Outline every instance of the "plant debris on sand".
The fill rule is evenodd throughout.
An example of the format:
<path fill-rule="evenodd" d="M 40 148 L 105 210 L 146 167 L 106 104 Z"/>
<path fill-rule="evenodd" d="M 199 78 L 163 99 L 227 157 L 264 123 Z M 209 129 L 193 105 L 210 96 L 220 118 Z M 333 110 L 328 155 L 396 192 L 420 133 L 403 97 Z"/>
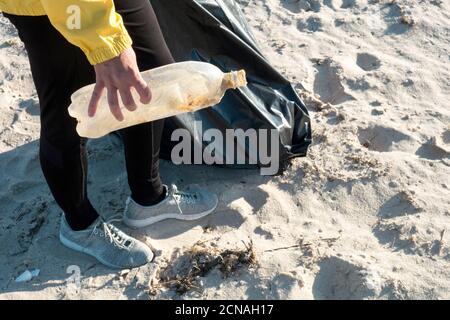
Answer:
<path fill-rule="evenodd" d="M 161 269 L 157 277 L 159 281 L 156 285 L 157 288 L 165 287 L 170 290 L 174 290 L 177 294 L 181 295 L 194 288 L 199 288 L 198 281 L 200 277 L 204 277 L 210 273 L 214 269 L 219 270 L 223 277 L 228 277 L 243 268 L 249 268 L 256 265 L 256 256 L 252 242 L 245 244 L 245 249 L 229 249 L 221 250 L 217 248 L 209 246 L 199 242 L 179 256 L 171 260 L 166 267 Z"/>

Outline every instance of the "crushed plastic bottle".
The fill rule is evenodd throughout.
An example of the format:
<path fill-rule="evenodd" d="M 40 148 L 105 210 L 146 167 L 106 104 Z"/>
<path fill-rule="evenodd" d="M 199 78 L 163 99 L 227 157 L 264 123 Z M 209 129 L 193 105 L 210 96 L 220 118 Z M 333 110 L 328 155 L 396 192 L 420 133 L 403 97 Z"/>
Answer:
<path fill-rule="evenodd" d="M 88 117 L 88 106 L 94 85 L 84 87 L 75 92 L 71 97 L 72 103 L 68 110 L 70 115 L 78 120 L 77 131 L 80 136 L 90 138 L 99 138 L 113 131 L 139 124 L 173 116 L 182 113 L 196 111 L 219 103 L 227 90 L 245 86 L 247 82 L 244 70 L 224 73 L 212 64 L 201 62 L 188 61 L 172 64 L 146 71 L 142 73 L 143 78 L 150 86 L 152 93 L 152 101 L 148 104 L 142 104 L 136 91 L 132 90 L 133 96 L 138 108 L 132 112 L 126 109 L 120 101 L 120 106 L 124 116 L 124 121 L 119 121 L 111 114 L 105 93 L 102 97 L 94 117 Z"/>

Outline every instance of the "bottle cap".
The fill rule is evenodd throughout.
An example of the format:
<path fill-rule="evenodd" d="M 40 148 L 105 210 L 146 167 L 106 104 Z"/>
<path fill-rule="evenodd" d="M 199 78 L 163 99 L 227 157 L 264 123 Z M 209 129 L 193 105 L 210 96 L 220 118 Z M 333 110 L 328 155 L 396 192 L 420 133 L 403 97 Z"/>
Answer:
<path fill-rule="evenodd" d="M 226 89 L 234 89 L 248 85 L 247 84 L 246 75 L 245 70 L 240 70 L 238 71 L 234 71 L 227 73 L 224 74 L 223 82 L 222 83 L 222 87 Z"/>

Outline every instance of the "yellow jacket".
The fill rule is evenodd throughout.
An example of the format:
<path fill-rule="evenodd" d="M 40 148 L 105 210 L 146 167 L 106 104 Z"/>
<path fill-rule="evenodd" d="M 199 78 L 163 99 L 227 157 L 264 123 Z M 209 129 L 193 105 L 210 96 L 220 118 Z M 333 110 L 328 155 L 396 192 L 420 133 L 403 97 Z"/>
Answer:
<path fill-rule="evenodd" d="M 0 12 L 16 15 L 36 16 L 47 15 L 53 26 L 71 43 L 79 47 L 86 55 L 90 63 L 94 65 L 111 59 L 117 56 L 126 49 L 131 47 L 132 41 L 125 28 L 121 17 L 115 10 L 113 0 L 0 0 Z"/>

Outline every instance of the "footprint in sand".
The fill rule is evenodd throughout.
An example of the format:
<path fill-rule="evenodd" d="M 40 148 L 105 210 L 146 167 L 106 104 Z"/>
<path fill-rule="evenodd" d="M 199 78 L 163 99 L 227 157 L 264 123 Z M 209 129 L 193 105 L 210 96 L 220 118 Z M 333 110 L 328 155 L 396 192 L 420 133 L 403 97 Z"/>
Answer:
<path fill-rule="evenodd" d="M 23 100 L 20 102 L 19 103 L 19 107 L 25 110 L 29 115 L 34 116 L 38 116 L 40 113 L 40 108 L 39 103 L 36 99 L 30 98 L 32 99 Z"/>
<path fill-rule="evenodd" d="M 8 255 L 16 255 L 27 252 L 39 232 L 46 222 L 47 221 L 49 204 L 45 199 L 39 197 L 35 197 L 32 199 L 18 204 L 14 210 L 12 210 L 12 215 L 10 218 L 11 223 L 3 232 L 0 238 L 0 240 L 9 242 L 12 245 L 4 249 L 4 253 Z M 13 203 L 11 199 L 8 200 Z"/>
<path fill-rule="evenodd" d="M 414 240 L 418 232 L 416 221 L 409 220 L 405 220 L 405 218 L 398 216 L 400 217 L 394 217 L 390 219 L 383 219 L 378 221 L 372 230 L 373 234 L 377 239 L 380 244 L 387 246 L 390 250 L 401 251 L 407 254 L 414 254 L 418 249 L 418 243 Z"/>
<path fill-rule="evenodd" d="M 274 237 L 272 233 L 263 226 L 259 226 L 254 229 L 254 233 L 259 235 L 265 238 L 266 239 L 273 239 Z"/>
<path fill-rule="evenodd" d="M 281 0 L 281 4 L 284 8 L 293 13 L 299 13 L 303 11 L 312 11 L 319 12 L 321 7 L 321 4 L 319 0 Z"/>
<path fill-rule="evenodd" d="M 431 160 L 437 160 L 450 157 L 450 129 L 447 129 L 446 131 L 433 137 L 428 141 L 421 146 L 416 152 L 419 157 Z"/>
<path fill-rule="evenodd" d="M 264 204 L 257 213 L 257 218 L 260 223 L 289 223 L 290 219 L 295 217 L 296 213 L 298 209 L 292 200 L 289 194 L 269 184 L 260 186 L 261 189 L 266 192 L 268 196 Z"/>
<path fill-rule="evenodd" d="M 273 297 L 276 300 L 301 299 L 301 294 L 300 290 L 302 285 L 301 281 L 294 276 L 288 273 L 282 273 L 275 276 L 270 282 L 270 286 Z"/>
<path fill-rule="evenodd" d="M 383 10 L 384 15 L 384 19 L 388 25 L 387 29 L 385 31 L 385 35 L 398 35 L 403 34 L 409 31 L 414 24 L 414 20 L 408 11 L 408 10 L 403 7 L 399 4 L 393 1 L 392 3 L 386 5 L 386 6 Z"/>
<path fill-rule="evenodd" d="M 380 125 L 373 125 L 366 128 L 359 128 L 358 133 L 358 138 L 362 146 L 363 146 L 372 151 L 384 152 L 399 151 L 408 152 L 412 152 L 416 149 L 418 144 L 412 137 L 393 128 L 388 127 Z"/>
<path fill-rule="evenodd" d="M 414 198 L 414 196 L 410 193 L 405 191 L 401 191 L 386 201 L 380 208 L 378 212 L 378 216 L 383 219 L 391 219 L 399 216 L 403 216 L 415 214 L 419 213 L 423 210 Z"/>
<path fill-rule="evenodd" d="M 347 93 L 345 88 L 343 84 L 344 79 L 343 70 L 342 66 L 337 63 L 329 58 L 322 60 L 317 60 L 315 66 L 318 72 L 315 77 L 314 84 L 314 92 L 320 96 L 320 100 L 326 103 L 334 104 L 335 105 L 343 103 L 350 100 L 354 100 L 354 97 Z"/>
<path fill-rule="evenodd" d="M 350 300 L 369 298 L 374 298 L 378 297 L 382 287 L 381 280 L 376 272 L 355 264 L 339 257 L 332 256 L 319 263 L 320 269 L 315 278 L 313 285 L 313 295 L 315 299 Z"/>
<path fill-rule="evenodd" d="M 438 160 L 450 157 L 450 153 L 447 152 L 443 150 L 434 144 L 430 140 L 430 142 L 425 143 L 420 147 L 416 150 L 416 155 L 422 158 L 430 160 Z"/>
<path fill-rule="evenodd" d="M 390 250 L 397 251 L 401 251 L 406 254 L 422 256 L 434 256 L 438 255 L 450 257 L 449 250 L 450 250 L 443 238 L 445 234 L 445 229 L 441 229 L 440 232 L 434 232 L 430 229 L 421 224 L 417 217 L 413 217 L 405 218 L 400 217 L 387 220 L 380 220 L 373 229 L 373 234 L 378 240 L 380 244 L 384 245 Z"/>
<path fill-rule="evenodd" d="M 39 189 L 43 187 L 43 181 L 41 180 L 37 180 L 33 181 L 22 181 L 15 183 L 11 184 L 9 189 L 11 194 L 11 196 L 14 200 L 19 201 L 23 201 L 30 200 L 35 198 L 37 193 L 39 193 Z"/>
<path fill-rule="evenodd" d="M 32 177 L 33 179 L 40 178 L 41 174 L 40 163 L 39 165 L 38 146 L 34 145 L 26 148 L 22 148 L 21 150 L 14 150 L 4 157 L 7 159 L 2 159 L 4 166 L 0 166 L 4 173 L 9 176 L 15 178 L 19 176 L 28 178 L 28 179 Z"/>
<path fill-rule="evenodd" d="M 381 61 L 375 56 L 371 54 L 367 53 L 358 53 L 356 62 L 359 67 L 365 71 L 370 71 L 374 70 L 379 69 L 381 65 Z"/>
<path fill-rule="evenodd" d="M 325 5 L 334 10 L 341 9 L 347 9 L 355 7 L 358 3 L 358 0 L 324 0 L 324 5 Z"/>
<path fill-rule="evenodd" d="M 323 31 L 323 24 L 321 18 L 317 16 L 311 16 L 305 20 L 302 19 L 298 21 L 297 26 L 298 30 L 302 32 L 316 32 Z"/>
<path fill-rule="evenodd" d="M 356 0 L 342 0 L 338 2 L 341 2 L 340 8 L 345 9 L 351 8 L 355 6 L 356 4 Z"/>

